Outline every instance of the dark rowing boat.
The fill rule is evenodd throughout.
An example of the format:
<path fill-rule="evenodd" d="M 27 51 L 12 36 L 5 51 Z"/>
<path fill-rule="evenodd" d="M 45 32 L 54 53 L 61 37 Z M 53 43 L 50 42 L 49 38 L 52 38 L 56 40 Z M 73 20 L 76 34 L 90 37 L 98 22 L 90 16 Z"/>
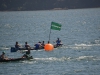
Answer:
<path fill-rule="evenodd" d="M 0 62 L 7 62 L 18 61 L 29 60 L 34 58 L 31 56 L 30 57 L 24 58 L 12 58 L 4 59 L 0 59 Z"/>
<path fill-rule="evenodd" d="M 27 50 L 27 49 L 23 47 L 19 48 L 11 47 L 11 52 L 15 52 L 19 50 Z M 36 49 L 35 47 L 31 47 L 30 50 L 36 50 L 45 49 L 43 47 L 41 48 Z M 58 45 L 60 46 L 54 45 L 54 48 L 62 47 L 63 44 Z"/>

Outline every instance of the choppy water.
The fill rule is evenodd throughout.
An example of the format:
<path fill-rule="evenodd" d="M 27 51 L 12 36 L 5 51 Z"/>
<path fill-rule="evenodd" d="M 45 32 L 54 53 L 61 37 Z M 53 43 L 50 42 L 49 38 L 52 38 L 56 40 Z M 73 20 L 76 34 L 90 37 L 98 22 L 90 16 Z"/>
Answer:
<path fill-rule="evenodd" d="M 8 57 L 12 57 L 15 58 L 24 55 L 19 52 L 15 53 L 10 53 L 10 47 L 14 46 L 15 42 L 17 41 L 22 45 L 24 45 L 24 41 L 25 43 L 26 41 L 33 47 L 35 43 L 36 43 L 39 41 L 43 41 L 43 39 L 46 43 L 49 39 L 50 25 L 52 21 L 57 22 L 62 24 L 62 28 L 61 31 L 59 31 L 51 30 L 51 43 L 54 44 L 53 41 L 54 41 L 59 37 L 62 41 L 64 45 L 60 48 L 54 49 L 53 51 L 49 52 L 47 52 L 43 50 L 35 51 L 31 51 L 31 55 L 35 58 L 33 60 L 27 61 L 12 62 L 6 63 L 0 63 L 0 75 L 99 75 L 100 73 L 100 8 L 95 8 L 91 9 L 83 9 L 65 10 L 61 10 L 41 11 L 22 11 L 14 12 L 16 11 L 8 12 L 0 12 L 0 53 L 1 55 L 2 51 L 5 51 Z"/>

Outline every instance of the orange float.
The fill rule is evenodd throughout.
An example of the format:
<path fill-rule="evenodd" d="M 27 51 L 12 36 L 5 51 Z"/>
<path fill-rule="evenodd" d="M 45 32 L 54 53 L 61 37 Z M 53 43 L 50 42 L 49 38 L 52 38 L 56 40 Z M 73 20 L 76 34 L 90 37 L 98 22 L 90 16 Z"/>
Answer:
<path fill-rule="evenodd" d="M 48 43 L 47 45 L 46 43 L 44 47 L 45 51 L 51 51 L 55 48 L 54 47 L 52 44 Z"/>

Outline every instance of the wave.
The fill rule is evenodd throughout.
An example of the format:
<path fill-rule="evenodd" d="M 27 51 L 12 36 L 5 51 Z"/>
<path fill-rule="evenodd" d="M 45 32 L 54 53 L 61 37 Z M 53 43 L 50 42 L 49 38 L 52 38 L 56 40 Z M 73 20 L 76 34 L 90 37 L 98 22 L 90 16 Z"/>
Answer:
<path fill-rule="evenodd" d="M 55 57 L 43 58 L 34 58 L 30 60 L 26 61 L 28 60 L 22 61 L 20 62 L 25 63 L 32 64 L 39 63 L 44 63 L 57 62 L 71 62 L 69 61 L 74 62 L 80 62 L 87 61 L 85 62 L 94 61 L 100 61 L 100 57 L 88 56 L 81 56 L 77 57 L 63 57 L 59 58 Z"/>
<path fill-rule="evenodd" d="M 90 42 L 90 44 L 86 44 L 82 43 L 83 44 L 75 44 L 75 46 L 82 47 L 87 47 L 96 46 L 100 46 L 100 44 L 99 43 L 95 44 L 91 44 Z"/>
<path fill-rule="evenodd" d="M 35 61 L 50 61 L 48 62 L 53 61 L 71 61 L 78 60 L 76 61 L 83 60 L 94 60 L 92 61 L 96 60 L 100 60 L 100 58 L 99 58 L 92 56 L 80 56 L 75 58 L 73 57 L 64 57 L 58 58 L 54 57 L 44 58 L 34 58 Z"/>
<path fill-rule="evenodd" d="M 92 60 L 96 58 L 93 56 L 81 56 L 75 59 L 78 60 Z"/>
<path fill-rule="evenodd" d="M 79 44 L 69 45 L 65 45 L 60 48 L 68 48 L 77 50 L 84 49 L 89 49 L 94 46 L 100 46 L 100 44 L 86 44 L 83 43 Z"/>
<path fill-rule="evenodd" d="M 33 59 L 37 62 L 53 62 L 57 61 L 58 62 L 62 62 L 66 61 L 71 60 L 71 57 L 64 57 L 58 58 L 54 57 L 51 57 L 47 58 L 35 58 Z"/>
<path fill-rule="evenodd" d="M 100 39 L 97 39 L 92 42 L 89 43 L 93 44 L 100 44 Z"/>
<path fill-rule="evenodd" d="M 10 48 L 5 46 L 3 47 L 4 46 L 0 47 L 0 50 L 9 50 Z"/>

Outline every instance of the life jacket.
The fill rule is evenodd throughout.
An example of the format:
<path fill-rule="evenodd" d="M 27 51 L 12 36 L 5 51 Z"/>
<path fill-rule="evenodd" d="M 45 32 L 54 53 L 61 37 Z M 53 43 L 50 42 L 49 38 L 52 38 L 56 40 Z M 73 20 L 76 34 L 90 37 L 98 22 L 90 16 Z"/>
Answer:
<path fill-rule="evenodd" d="M 4 55 L 0 55 L 0 59 L 3 60 L 5 56 Z"/>
<path fill-rule="evenodd" d="M 39 49 L 39 44 L 35 44 L 35 48 L 36 50 Z"/>
<path fill-rule="evenodd" d="M 59 44 L 61 43 L 61 40 L 57 40 L 56 43 Z"/>
<path fill-rule="evenodd" d="M 29 45 L 26 44 L 25 46 L 28 50 Z"/>
<path fill-rule="evenodd" d="M 0 55 L 0 61 L 2 59 L 2 55 Z"/>
<path fill-rule="evenodd" d="M 19 48 L 19 44 L 18 46 L 16 43 L 15 48 Z"/>
<path fill-rule="evenodd" d="M 26 54 L 30 54 L 30 51 L 26 51 Z"/>

